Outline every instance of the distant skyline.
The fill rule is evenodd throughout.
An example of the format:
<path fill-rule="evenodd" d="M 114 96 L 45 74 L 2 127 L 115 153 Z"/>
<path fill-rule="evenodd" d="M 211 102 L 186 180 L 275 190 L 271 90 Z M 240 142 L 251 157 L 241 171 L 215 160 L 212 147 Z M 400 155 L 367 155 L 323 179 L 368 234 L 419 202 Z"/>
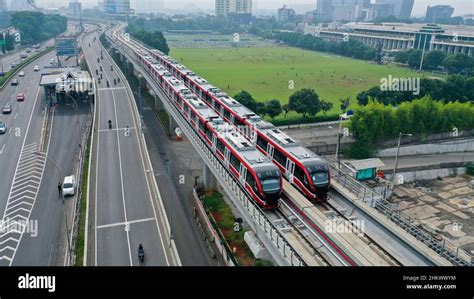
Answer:
<path fill-rule="evenodd" d="M 474 0 L 415 0 L 412 16 L 419 17 L 424 16 L 428 5 L 451 5 L 455 9 L 454 14 L 455 16 L 459 15 L 474 14 Z M 301 12 L 316 8 L 316 0 L 253 0 L 256 9 L 272 10 L 276 10 L 285 4 L 291 7 L 294 7 L 297 12 Z M 183 11 L 183 7 L 188 10 L 191 8 L 209 12 L 214 9 L 215 0 L 160 0 L 163 4 L 165 9 L 170 10 L 179 10 Z M 70 0 L 36 0 L 39 7 L 50 7 L 67 6 Z M 90 7 L 98 4 L 98 0 L 78 0 L 83 3 L 83 7 Z M 132 6 L 136 2 L 141 0 L 131 0 Z"/>

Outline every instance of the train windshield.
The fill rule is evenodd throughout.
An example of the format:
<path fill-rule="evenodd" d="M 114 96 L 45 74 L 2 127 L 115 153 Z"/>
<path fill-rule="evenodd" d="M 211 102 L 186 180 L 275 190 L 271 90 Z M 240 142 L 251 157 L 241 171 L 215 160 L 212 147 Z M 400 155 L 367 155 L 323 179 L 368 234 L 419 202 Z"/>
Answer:
<path fill-rule="evenodd" d="M 326 186 L 329 182 L 329 172 L 328 165 L 326 164 L 315 164 L 313 165 L 308 165 L 307 168 L 313 183 L 316 187 Z"/>
<path fill-rule="evenodd" d="M 280 175 L 279 171 L 273 170 L 269 171 L 262 171 L 257 173 L 257 175 L 260 180 L 262 187 L 264 193 L 273 193 L 280 192 L 281 188 L 280 181 Z"/>

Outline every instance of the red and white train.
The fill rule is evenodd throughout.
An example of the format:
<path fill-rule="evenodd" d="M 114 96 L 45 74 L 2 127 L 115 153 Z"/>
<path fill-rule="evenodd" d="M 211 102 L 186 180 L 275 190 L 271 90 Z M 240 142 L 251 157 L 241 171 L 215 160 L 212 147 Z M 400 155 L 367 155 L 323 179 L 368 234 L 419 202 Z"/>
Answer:
<path fill-rule="evenodd" d="M 137 59 L 144 67 L 150 76 L 154 78 L 171 102 L 191 126 L 207 144 L 207 145 L 230 171 L 258 205 L 265 209 L 278 208 L 282 190 L 282 176 L 280 170 L 235 128 L 224 122 L 222 118 L 210 108 L 195 94 L 186 87 L 182 81 L 176 78 L 147 53 L 129 41 L 124 40 Z"/>
<path fill-rule="evenodd" d="M 327 201 L 330 184 L 330 175 L 329 164 L 307 148 L 301 146 L 293 139 L 270 123 L 266 122 L 253 112 L 211 84 L 171 58 L 156 50 L 150 50 L 149 54 L 177 78 L 181 79 L 187 87 L 201 98 L 222 118 L 227 122 L 235 126 L 263 153 L 274 162 L 282 172 L 287 180 L 302 192 L 308 199 L 319 201 Z"/>

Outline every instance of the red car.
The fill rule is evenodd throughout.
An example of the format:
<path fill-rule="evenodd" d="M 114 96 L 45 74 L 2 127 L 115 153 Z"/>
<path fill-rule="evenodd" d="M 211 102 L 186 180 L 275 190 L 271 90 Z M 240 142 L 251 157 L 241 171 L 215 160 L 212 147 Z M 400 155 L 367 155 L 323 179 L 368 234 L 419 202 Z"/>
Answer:
<path fill-rule="evenodd" d="M 23 93 L 19 93 L 21 94 L 18 94 L 16 98 L 18 102 L 19 101 L 24 101 L 25 99 L 25 95 Z"/>

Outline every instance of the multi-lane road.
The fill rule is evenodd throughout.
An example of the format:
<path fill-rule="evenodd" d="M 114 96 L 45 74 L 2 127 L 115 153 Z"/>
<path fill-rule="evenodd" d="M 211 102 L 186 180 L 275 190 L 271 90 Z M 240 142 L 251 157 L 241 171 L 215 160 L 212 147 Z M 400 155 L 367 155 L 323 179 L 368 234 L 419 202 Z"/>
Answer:
<path fill-rule="evenodd" d="M 140 140 L 140 126 L 133 100 L 123 83 L 125 79 L 117 70 L 106 50 L 100 46 L 98 34 L 94 32 L 85 37 L 83 44 L 84 53 L 93 74 L 97 80 L 96 69 L 102 77 L 101 83 L 97 85 L 97 94 L 93 135 L 92 160 L 90 178 L 89 199 L 89 226 L 87 242 L 87 265 L 140 265 L 137 255 L 138 244 L 142 243 L 145 249 L 145 265 L 176 265 L 176 261 L 168 234 L 169 229 L 160 196 L 155 192 L 153 178 L 147 163 L 143 146 Z M 121 82 L 114 85 L 112 80 L 120 78 Z M 112 123 L 112 129 L 107 125 L 110 119 Z M 105 85 L 108 80 L 110 86 Z"/>
<path fill-rule="evenodd" d="M 73 205 L 74 197 L 66 200 L 64 207 L 57 190 L 58 181 L 62 180 L 63 174 L 71 174 L 76 165 L 80 132 L 83 128 L 89 109 L 89 104 L 79 102 L 76 110 L 70 102 L 60 102 L 57 106 L 50 109 L 49 118 L 45 118 L 47 105 L 43 88 L 39 86 L 41 74 L 54 56 L 53 51 L 24 66 L 25 77 L 14 76 L 20 81 L 18 86 L 7 85 L 0 93 L 0 106 L 10 103 L 13 108 L 12 114 L 0 116 L 8 127 L 6 134 L 0 136 L 0 168 L 2 172 L 0 183 L 0 213 L 3 223 L 0 233 L 0 265 L 64 265 L 67 254 L 65 222 L 67 215 L 64 209 Z M 25 93 L 25 102 L 16 102 L 17 93 Z M 40 71 L 34 72 L 35 65 L 40 66 Z M 42 149 L 47 156 L 37 155 Z M 65 65 L 73 66 L 72 62 L 65 62 Z M 59 173 L 54 164 L 59 166 Z"/>

